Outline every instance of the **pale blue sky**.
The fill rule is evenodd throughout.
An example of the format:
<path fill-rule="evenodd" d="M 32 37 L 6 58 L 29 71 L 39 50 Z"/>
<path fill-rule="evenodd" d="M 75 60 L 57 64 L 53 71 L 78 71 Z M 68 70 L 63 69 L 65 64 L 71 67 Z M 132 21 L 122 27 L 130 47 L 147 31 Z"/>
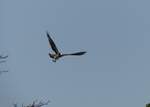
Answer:
<path fill-rule="evenodd" d="M 8 107 L 12 106 L 12 103 L 27 104 L 31 103 L 34 99 L 43 100 L 51 100 L 51 103 L 47 107 L 128 107 L 143 107 L 146 103 L 150 102 L 150 53 L 150 16 L 149 12 L 150 8 L 150 1 L 146 0 L 0 0 L 0 45 L 1 53 L 5 53 L 9 55 L 8 60 L 5 67 L 10 71 L 0 76 L 0 107 Z M 68 52 L 85 50 L 89 53 L 81 57 L 68 57 L 60 59 L 57 63 L 53 63 L 48 57 L 48 53 L 50 50 L 45 32 L 48 30 L 57 44 L 59 49 L 64 52 Z"/>

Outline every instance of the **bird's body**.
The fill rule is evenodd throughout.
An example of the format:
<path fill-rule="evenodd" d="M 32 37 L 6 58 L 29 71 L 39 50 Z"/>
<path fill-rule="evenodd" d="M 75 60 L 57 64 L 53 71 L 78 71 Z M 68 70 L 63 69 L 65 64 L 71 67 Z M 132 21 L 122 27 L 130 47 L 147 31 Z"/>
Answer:
<path fill-rule="evenodd" d="M 54 63 L 55 61 L 56 63 L 56 59 L 57 60 L 61 57 L 63 56 L 60 54 L 53 54 L 49 53 L 50 58 L 52 58 Z"/>
<path fill-rule="evenodd" d="M 52 49 L 55 53 L 51 54 L 50 52 L 49 54 L 50 58 L 54 59 L 51 61 L 55 62 L 60 58 L 64 56 L 78 56 L 82 55 L 86 53 L 85 51 L 81 52 L 79 52 L 68 54 L 64 54 L 60 53 L 54 42 L 50 36 L 48 32 L 47 31 L 47 35 L 49 42 L 49 43 Z"/>

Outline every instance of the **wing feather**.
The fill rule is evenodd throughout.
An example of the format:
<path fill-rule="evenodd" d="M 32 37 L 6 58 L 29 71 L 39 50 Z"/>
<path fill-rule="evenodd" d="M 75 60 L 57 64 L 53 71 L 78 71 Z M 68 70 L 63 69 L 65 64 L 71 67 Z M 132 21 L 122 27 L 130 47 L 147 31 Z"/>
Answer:
<path fill-rule="evenodd" d="M 51 37 L 50 36 L 48 32 L 47 31 L 47 35 L 49 42 L 49 43 L 53 51 L 57 54 L 59 53 L 58 49 L 55 44 Z"/>
<path fill-rule="evenodd" d="M 74 55 L 78 56 L 83 55 L 87 52 L 85 51 L 81 51 L 83 52 L 79 52 L 68 54 L 63 54 L 63 56 Z"/>

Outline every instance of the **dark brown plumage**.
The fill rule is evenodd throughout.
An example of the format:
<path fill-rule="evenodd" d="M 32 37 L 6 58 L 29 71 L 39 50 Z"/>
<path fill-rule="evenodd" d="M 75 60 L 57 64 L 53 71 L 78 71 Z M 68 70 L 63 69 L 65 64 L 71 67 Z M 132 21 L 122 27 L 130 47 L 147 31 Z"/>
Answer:
<path fill-rule="evenodd" d="M 54 42 L 50 36 L 48 32 L 47 31 L 47 35 L 49 42 L 49 43 L 52 49 L 55 53 L 53 54 L 49 53 L 50 58 L 54 59 L 51 61 L 56 62 L 56 60 L 57 60 L 62 57 L 65 56 L 80 56 L 85 54 L 86 52 L 87 51 L 77 52 L 68 54 L 64 54 L 60 53 Z"/>

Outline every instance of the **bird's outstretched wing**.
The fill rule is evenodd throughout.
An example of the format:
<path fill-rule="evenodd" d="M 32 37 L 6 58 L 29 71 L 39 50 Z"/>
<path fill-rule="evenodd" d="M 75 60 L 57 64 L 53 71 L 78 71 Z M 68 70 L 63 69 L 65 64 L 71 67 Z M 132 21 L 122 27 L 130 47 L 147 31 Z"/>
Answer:
<path fill-rule="evenodd" d="M 79 55 L 83 55 L 87 52 L 85 51 L 81 52 L 79 52 L 68 54 L 63 54 L 63 56 L 72 55 L 81 56 Z"/>
<path fill-rule="evenodd" d="M 58 50 L 58 49 L 55 44 L 51 37 L 50 36 L 48 32 L 47 31 L 47 35 L 49 42 L 49 43 L 52 49 L 56 54 L 60 53 Z"/>

